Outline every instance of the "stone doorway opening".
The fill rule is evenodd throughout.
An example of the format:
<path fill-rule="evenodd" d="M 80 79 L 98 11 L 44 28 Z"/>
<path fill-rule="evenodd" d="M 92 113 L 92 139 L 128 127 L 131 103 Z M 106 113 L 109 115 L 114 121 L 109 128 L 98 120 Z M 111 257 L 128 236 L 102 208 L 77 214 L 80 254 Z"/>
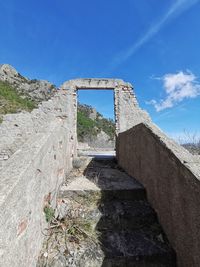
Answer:
<path fill-rule="evenodd" d="M 72 121 L 71 134 L 71 139 L 74 140 L 77 136 L 77 109 L 78 105 L 77 96 L 77 92 L 84 89 L 91 90 L 112 90 L 114 94 L 114 103 L 115 125 L 115 129 L 116 137 L 122 132 L 129 129 L 135 125 L 144 121 L 148 121 L 149 119 L 148 115 L 142 110 L 138 107 L 138 103 L 135 96 L 132 85 L 119 79 L 111 79 L 101 78 L 103 79 L 95 78 L 87 78 L 85 79 L 77 79 L 68 81 L 63 84 L 61 89 L 67 90 L 67 93 L 70 101 L 68 106 L 69 110 L 70 117 Z M 77 140 L 73 141 L 74 147 L 74 151 L 76 151 L 78 144 Z M 117 145 L 116 150 L 117 152 Z"/>
<path fill-rule="evenodd" d="M 77 143 L 78 153 L 96 154 L 104 154 L 115 155 L 116 128 L 115 103 L 114 93 L 114 89 L 97 89 L 85 88 L 83 89 L 78 89 L 76 93 L 77 93 L 77 120 L 76 129 L 77 137 L 78 145 Z"/>

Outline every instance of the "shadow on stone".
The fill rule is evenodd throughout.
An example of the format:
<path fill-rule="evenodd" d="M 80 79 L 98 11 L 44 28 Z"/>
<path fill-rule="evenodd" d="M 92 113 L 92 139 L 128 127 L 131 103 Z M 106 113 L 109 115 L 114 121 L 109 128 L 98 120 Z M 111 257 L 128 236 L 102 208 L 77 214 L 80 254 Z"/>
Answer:
<path fill-rule="evenodd" d="M 95 228 L 98 238 L 98 242 L 103 253 L 103 259 L 101 264 L 93 266 L 110 267 L 175 267 L 176 263 L 175 254 L 168 241 L 157 219 L 156 214 L 147 201 L 145 190 L 142 185 L 133 178 L 124 173 L 117 165 L 114 159 L 102 158 L 94 158 L 85 169 L 84 176 L 99 187 L 101 193 L 98 202 L 98 209 L 101 213 L 101 217 L 97 223 Z"/>

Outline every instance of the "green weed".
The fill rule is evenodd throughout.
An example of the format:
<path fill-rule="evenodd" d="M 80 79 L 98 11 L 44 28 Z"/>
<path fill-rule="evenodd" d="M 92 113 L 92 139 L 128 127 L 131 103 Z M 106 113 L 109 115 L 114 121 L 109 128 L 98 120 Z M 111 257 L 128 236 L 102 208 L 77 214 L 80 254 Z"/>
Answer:
<path fill-rule="evenodd" d="M 44 209 L 45 217 L 47 222 L 49 223 L 54 219 L 55 213 L 54 209 L 51 207 L 50 206 L 46 206 Z"/>

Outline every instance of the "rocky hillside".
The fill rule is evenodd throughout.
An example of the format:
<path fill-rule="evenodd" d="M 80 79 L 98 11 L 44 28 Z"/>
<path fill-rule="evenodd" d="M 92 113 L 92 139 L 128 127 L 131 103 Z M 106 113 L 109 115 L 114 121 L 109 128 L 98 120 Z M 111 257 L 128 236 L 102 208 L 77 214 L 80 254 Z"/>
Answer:
<path fill-rule="evenodd" d="M 17 113 L 23 110 L 30 111 L 37 106 L 37 103 L 33 100 L 25 98 L 22 98 L 22 95 L 19 93 L 17 91 L 13 86 L 6 82 L 4 82 L 0 81 L 0 122 L 1 122 L 3 118 L 2 118 L 4 114 Z"/>
<path fill-rule="evenodd" d="M 0 67 L 0 123 L 4 114 L 17 113 L 21 111 L 30 111 L 34 108 L 36 108 L 38 104 L 42 101 L 47 100 L 56 92 L 56 87 L 52 84 L 47 81 L 33 80 L 24 77 L 19 73 L 11 66 L 7 64 L 2 64 Z"/>
<path fill-rule="evenodd" d="M 0 64 L 0 81 L 8 83 L 11 86 L 16 90 L 18 94 L 20 94 L 22 98 L 25 98 L 30 99 L 37 103 L 41 102 L 42 101 L 47 100 L 56 92 L 56 88 L 54 85 L 47 81 L 43 80 L 38 80 L 34 79 L 32 80 L 24 77 L 14 68 L 10 65 L 6 64 L 2 64 L 1 66 Z"/>
<path fill-rule="evenodd" d="M 96 111 L 93 107 L 79 103 L 78 105 L 77 122 L 77 129 L 78 141 L 81 142 L 87 143 L 87 144 L 92 147 L 109 148 L 113 148 L 114 146 L 115 132 L 115 124 L 113 120 L 104 118 L 100 113 Z"/>

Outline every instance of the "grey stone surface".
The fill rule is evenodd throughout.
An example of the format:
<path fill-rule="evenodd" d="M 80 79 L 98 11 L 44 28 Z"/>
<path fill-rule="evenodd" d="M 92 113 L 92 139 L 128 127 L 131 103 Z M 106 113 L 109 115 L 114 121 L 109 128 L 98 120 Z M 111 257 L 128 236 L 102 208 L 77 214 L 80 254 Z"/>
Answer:
<path fill-rule="evenodd" d="M 93 148 L 94 149 L 98 150 L 98 148 L 103 149 L 103 148 L 110 149 L 114 149 L 115 145 L 115 141 L 114 140 L 110 140 L 110 138 L 105 132 L 101 130 L 97 135 L 95 138 L 90 139 L 86 138 L 88 137 L 84 138 L 84 141 L 88 144 L 91 149 Z"/>
<path fill-rule="evenodd" d="M 169 239 L 177 254 L 178 266 L 183 267 L 193 266 L 198 267 L 200 262 L 200 256 L 199 252 L 200 244 L 200 233 L 199 229 L 200 223 L 200 168 L 199 160 L 185 149 L 177 144 L 171 139 L 170 139 L 159 129 L 153 124 L 140 124 L 119 135 L 117 143 L 117 156 L 120 166 L 126 170 L 131 175 L 135 176 L 146 187 L 148 198 L 158 214 L 161 223 Z"/>
<path fill-rule="evenodd" d="M 76 87 L 78 89 L 113 89 L 117 86 L 131 86 L 131 84 L 123 81 L 124 80 L 119 79 L 115 79 L 101 78 L 100 79 L 96 78 L 83 78 L 81 79 L 76 79 L 67 81 L 62 85 L 66 88 L 72 87 Z"/>
<path fill-rule="evenodd" d="M 60 90 L 56 94 L 53 98 L 40 104 L 38 108 L 33 110 L 31 113 L 27 112 L 22 112 L 18 114 L 9 114 L 4 116 L 4 120 L 0 125 L 0 169 L 4 166 L 9 158 L 32 136 L 38 133 L 45 131 L 46 127 L 48 127 L 51 122 L 55 120 L 60 120 L 68 123 L 67 129 L 71 134 L 74 139 L 72 130 L 71 113 L 72 108 L 71 105 L 72 100 L 68 94 L 68 92 Z"/>
<path fill-rule="evenodd" d="M 97 112 L 95 108 L 94 107 L 89 115 L 89 118 L 93 120 L 95 120 L 97 117 Z"/>
<path fill-rule="evenodd" d="M 66 91 L 59 91 L 51 100 L 42 103 L 39 108 L 34 110 L 30 113 L 7 115 L 5 120 L 0 127 L 0 146 L 2 158 L 4 162 L 1 169 L 0 178 L 0 222 L 1 226 L 0 231 L 0 266 L 8 267 L 13 266 L 19 267 L 35 266 L 40 248 L 44 237 L 43 231 L 46 226 L 45 217 L 43 210 L 46 202 L 50 201 L 55 205 L 56 194 L 59 186 L 66 174 L 72 168 L 72 158 L 75 153 L 74 138 L 70 119 L 71 103 Z"/>

